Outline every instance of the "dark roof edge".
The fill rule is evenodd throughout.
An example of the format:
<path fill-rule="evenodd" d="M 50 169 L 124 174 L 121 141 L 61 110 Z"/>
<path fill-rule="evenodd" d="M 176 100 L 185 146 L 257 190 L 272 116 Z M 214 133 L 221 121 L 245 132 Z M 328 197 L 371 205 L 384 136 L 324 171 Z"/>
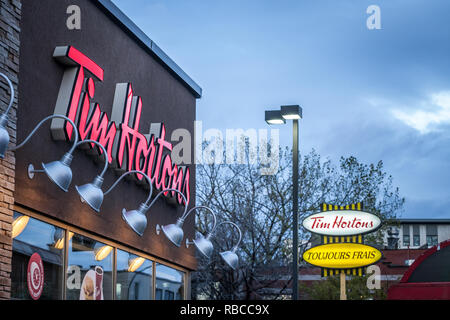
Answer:
<path fill-rule="evenodd" d="M 202 97 L 202 88 L 193 80 L 159 47 L 127 16 L 110 0 L 90 0 L 93 2 L 121 26 L 121 28 L 137 41 L 142 46 L 161 62 L 163 66 L 168 70 L 186 86 L 193 94 L 197 99 Z"/>
<path fill-rule="evenodd" d="M 400 218 L 395 220 L 399 221 L 398 222 L 406 224 L 430 224 L 450 224 L 450 219 L 439 219 L 441 218 L 433 219 L 410 219 L 406 218 L 404 219 Z"/>

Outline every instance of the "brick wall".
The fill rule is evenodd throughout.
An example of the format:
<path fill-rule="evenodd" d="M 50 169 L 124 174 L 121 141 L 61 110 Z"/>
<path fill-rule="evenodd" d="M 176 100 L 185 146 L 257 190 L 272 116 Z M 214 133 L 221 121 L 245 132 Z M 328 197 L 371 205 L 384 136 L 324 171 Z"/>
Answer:
<path fill-rule="evenodd" d="M 8 128 L 11 143 L 15 145 L 16 139 L 16 120 L 19 64 L 19 50 L 20 44 L 19 40 L 21 11 L 21 0 L 0 0 L 0 71 L 8 76 L 15 87 L 15 102 L 9 114 L 9 120 Z M 11 281 L 10 275 L 11 271 L 12 243 L 11 234 L 12 228 L 13 214 L 15 175 L 15 155 L 11 152 L 7 152 L 4 159 L 0 161 L 0 299 L 10 299 Z M 0 108 L 2 114 L 9 103 L 10 98 L 8 85 L 1 77 L 0 82 Z"/>

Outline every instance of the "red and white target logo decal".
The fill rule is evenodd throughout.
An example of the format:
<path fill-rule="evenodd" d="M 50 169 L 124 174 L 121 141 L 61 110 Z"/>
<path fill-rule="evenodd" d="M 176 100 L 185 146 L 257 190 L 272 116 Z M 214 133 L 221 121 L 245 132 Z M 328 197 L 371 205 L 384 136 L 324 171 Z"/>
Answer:
<path fill-rule="evenodd" d="M 34 253 L 30 258 L 28 265 L 27 274 L 27 278 L 28 290 L 30 295 L 33 300 L 38 300 L 42 294 L 44 283 L 44 271 L 42 259 L 38 253 Z"/>

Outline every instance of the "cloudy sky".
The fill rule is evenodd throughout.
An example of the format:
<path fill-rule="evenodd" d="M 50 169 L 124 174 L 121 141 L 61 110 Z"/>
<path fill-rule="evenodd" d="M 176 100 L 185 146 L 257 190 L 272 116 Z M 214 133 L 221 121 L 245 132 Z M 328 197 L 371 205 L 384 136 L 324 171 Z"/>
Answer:
<path fill-rule="evenodd" d="M 203 88 L 203 96 L 197 103 L 197 119 L 203 120 L 203 128 L 242 128 L 269 129 L 264 120 L 264 110 L 273 109 L 286 104 L 301 104 L 305 116 L 300 125 L 300 150 L 305 153 L 314 148 L 323 156 L 336 161 L 342 156 L 352 155 L 367 163 L 383 160 L 386 171 L 392 175 L 406 201 L 402 218 L 450 218 L 450 21 L 448 16 L 450 5 L 449 0 L 339 0 L 226 0 L 112 0 L 123 11 L 187 73 Z M 365 12 L 370 5 L 378 5 L 381 11 L 381 29 L 369 30 L 365 22 L 371 15 Z M 279 126 L 282 144 L 291 144 L 291 127 Z"/>

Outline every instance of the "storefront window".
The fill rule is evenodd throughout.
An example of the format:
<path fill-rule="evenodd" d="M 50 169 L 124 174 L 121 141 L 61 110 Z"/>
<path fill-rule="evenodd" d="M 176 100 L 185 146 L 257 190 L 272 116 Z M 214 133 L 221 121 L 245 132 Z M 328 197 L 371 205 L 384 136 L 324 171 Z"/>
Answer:
<path fill-rule="evenodd" d="M 175 269 L 166 266 L 161 264 L 156 264 L 156 295 L 155 300 L 179 300 L 184 299 L 184 273 Z"/>
<path fill-rule="evenodd" d="M 157 263 L 155 267 L 157 273 L 154 274 L 153 261 L 95 240 L 89 237 L 63 229 L 37 219 L 15 212 L 12 228 L 13 247 L 11 281 L 11 299 L 59 300 L 64 298 L 68 300 L 149 300 L 153 299 L 162 300 L 177 300 L 184 299 L 185 281 L 185 273 L 170 267 Z M 155 296 L 153 296 L 153 281 L 156 281 Z M 66 282 L 64 285 L 64 270 L 66 270 Z M 112 295 L 115 287 L 115 296 Z M 68 241 L 67 249 L 65 246 Z"/>
<path fill-rule="evenodd" d="M 41 221 L 15 212 L 13 219 L 13 227 L 12 231 L 13 243 L 13 248 L 11 278 L 11 299 L 27 299 L 53 300 L 62 299 L 63 265 L 64 251 L 60 239 L 64 239 L 64 230 Z"/>
<path fill-rule="evenodd" d="M 84 236 L 75 233 L 69 242 L 66 294 L 67 300 L 112 300 L 112 287 L 113 247 Z"/>
<path fill-rule="evenodd" d="M 118 249 L 117 252 L 117 263 L 116 286 L 116 300 L 148 300 L 152 299 L 152 261 L 146 259 Z"/>

